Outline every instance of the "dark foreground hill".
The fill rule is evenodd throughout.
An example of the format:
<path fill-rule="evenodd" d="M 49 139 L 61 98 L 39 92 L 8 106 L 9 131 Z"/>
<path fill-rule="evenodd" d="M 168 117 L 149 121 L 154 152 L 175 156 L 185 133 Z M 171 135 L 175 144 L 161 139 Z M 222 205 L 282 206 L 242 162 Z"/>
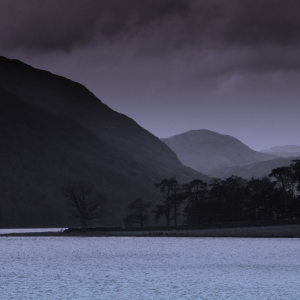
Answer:
<path fill-rule="evenodd" d="M 178 156 L 178 157 L 184 165 L 191 167 L 200 172 L 207 173 L 211 170 L 216 168 L 229 167 L 238 165 L 241 166 L 247 164 L 274 158 L 274 156 L 267 154 L 254 151 L 234 137 L 207 130 L 193 130 L 173 136 L 169 138 L 162 139 Z"/>
<path fill-rule="evenodd" d="M 128 203 L 139 197 L 154 203 L 160 196 L 153 184 L 167 177 L 176 176 L 179 181 L 187 182 L 197 177 L 207 181 L 207 177 L 181 164 L 176 155 L 164 143 L 126 116 L 110 109 L 83 86 L 68 79 L 35 69 L 19 61 L 0 57 L 0 196 L 0 226 L 53 226 L 70 225 L 71 220 L 60 190 L 61 186 L 71 180 L 87 180 L 94 184 L 98 191 L 105 194 L 108 201 L 105 217 L 100 221 L 105 224 L 120 225 L 125 214 Z"/>

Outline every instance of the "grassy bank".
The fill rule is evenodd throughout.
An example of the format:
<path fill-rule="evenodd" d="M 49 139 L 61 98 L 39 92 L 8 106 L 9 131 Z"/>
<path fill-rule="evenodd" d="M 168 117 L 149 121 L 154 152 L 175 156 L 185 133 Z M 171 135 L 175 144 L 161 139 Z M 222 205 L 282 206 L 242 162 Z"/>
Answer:
<path fill-rule="evenodd" d="M 161 231 L 175 231 L 184 230 L 182 231 L 191 230 L 211 229 L 232 228 L 257 227 L 277 226 L 290 225 L 300 225 L 300 219 L 295 220 L 269 220 L 257 221 L 239 222 L 235 222 L 205 223 L 193 225 L 164 226 L 155 226 L 133 227 L 99 227 L 87 228 L 87 231 L 106 232 L 132 232 L 130 231 L 139 232 L 143 232 L 154 231 L 152 232 Z M 64 231 L 66 233 L 76 232 L 80 232 L 82 228 L 69 228 Z"/>
<path fill-rule="evenodd" d="M 39 232 L 13 233 L 0 235 L 2 237 L 6 236 L 7 237 L 101 237 L 118 236 L 123 237 L 127 236 L 142 237 L 220 237 L 263 238 L 300 238 L 300 220 L 278 220 L 276 221 L 239 222 L 225 223 L 214 223 L 202 224 L 195 226 L 172 226 L 168 227 L 164 226 L 144 227 L 132 227 L 126 228 L 122 227 L 110 227 L 88 228 L 86 232 L 82 232 L 80 228 L 71 228 L 61 232 Z"/>

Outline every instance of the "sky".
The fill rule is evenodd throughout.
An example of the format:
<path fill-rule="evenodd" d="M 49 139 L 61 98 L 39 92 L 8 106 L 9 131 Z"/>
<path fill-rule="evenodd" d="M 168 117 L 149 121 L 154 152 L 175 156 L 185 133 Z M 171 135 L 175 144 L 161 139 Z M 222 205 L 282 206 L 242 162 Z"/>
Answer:
<path fill-rule="evenodd" d="M 158 137 L 164 138 L 194 129 L 207 129 L 236 137 L 254 150 L 261 150 L 280 145 L 300 145 L 300 98 L 300 0 L 82 0 L 0 0 L 0 55 L 21 60 L 37 68 L 45 69 L 83 84 L 103 102 L 113 109 L 132 118 L 140 125 Z"/>

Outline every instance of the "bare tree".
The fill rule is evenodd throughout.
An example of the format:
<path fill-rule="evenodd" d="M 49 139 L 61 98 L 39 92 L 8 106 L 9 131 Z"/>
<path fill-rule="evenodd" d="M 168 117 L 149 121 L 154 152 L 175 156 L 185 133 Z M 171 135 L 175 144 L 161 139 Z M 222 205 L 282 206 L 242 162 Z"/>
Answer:
<path fill-rule="evenodd" d="M 62 188 L 63 196 L 67 199 L 68 205 L 72 207 L 73 209 L 74 216 L 80 219 L 83 233 L 86 231 L 86 224 L 88 220 L 99 218 L 103 215 L 104 209 L 104 198 L 98 194 L 94 195 L 94 187 L 91 183 L 84 181 L 72 181 Z"/>

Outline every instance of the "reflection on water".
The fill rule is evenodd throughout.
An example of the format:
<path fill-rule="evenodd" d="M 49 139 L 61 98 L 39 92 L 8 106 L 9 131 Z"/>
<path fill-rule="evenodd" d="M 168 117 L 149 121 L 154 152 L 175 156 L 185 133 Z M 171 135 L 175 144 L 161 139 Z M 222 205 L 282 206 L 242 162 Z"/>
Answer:
<path fill-rule="evenodd" d="M 300 239 L 183 238 L 105 237 L 94 238 L 68 237 L 0 237 L 0 277 L 1 299 L 299 299 L 300 258 Z"/>

